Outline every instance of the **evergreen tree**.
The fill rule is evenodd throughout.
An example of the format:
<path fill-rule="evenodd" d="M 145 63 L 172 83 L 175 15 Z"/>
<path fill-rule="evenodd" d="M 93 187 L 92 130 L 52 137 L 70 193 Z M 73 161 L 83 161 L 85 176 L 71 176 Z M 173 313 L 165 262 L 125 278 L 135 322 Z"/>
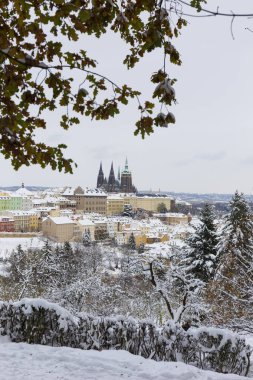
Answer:
<path fill-rule="evenodd" d="M 252 320 L 253 292 L 253 224 L 249 207 L 243 195 L 236 192 L 230 203 L 230 212 L 225 218 L 225 222 L 221 232 L 221 236 L 218 247 L 219 263 L 215 277 L 208 295 L 212 295 L 211 300 L 215 317 L 217 321 L 235 326 L 235 321 L 241 319 Z M 223 306 L 221 310 L 220 306 L 221 301 Z"/>
<path fill-rule="evenodd" d="M 83 235 L 83 243 L 86 247 L 87 246 L 91 245 L 91 236 L 90 231 L 89 229 L 85 231 Z"/>
<path fill-rule="evenodd" d="M 253 243 L 253 238 L 252 234 L 253 228 L 252 216 L 248 205 L 243 195 L 238 193 L 237 190 L 230 203 L 230 210 L 229 214 L 225 216 L 225 222 L 221 232 L 221 237 L 218 248 L 219 252 L 219 255 L 221 258 L 230 254 L 232 254 L 236 260 L 240 261 L 240 265 L 244 266 L 247 268 L 252 265 Z"/>
<path fill-rule="evenodd" d="M 122 214 L 122 216 L 133 217 L 134 214 L 133 211 L 132 205 L 129 204 L 125 204 L 124 207 Z"/>
<path fill-rule="evenodd" d="M 157 207 L 157 212 L 160 213 L 167 213 L 168 211 L 166 207 L 165 203 L 161 202 L 163 203 L 159 203 Z"/>
<path fill-rule="evenodd" d="M 132 250 L 136 250 L 136 243 L 135 238 L 133 233 L 132 232 L 129 238 L 128 245 L 129 243 L 129 248 Z"/>
<path fill-rule="evenodd" d="M 189 247 L 186 252 L 186 258 L 185 262 L 188 266 L 187 271 L 191 273 L 194 277 L 206 283 L 212 278 L 216 266 L 217 258 L 217 239 L 216 228 L 214 222 L 214 216 L 212 206 L 206 203 L 203 209 L 202 209 L 200 217 L 201 225 L 196 228 L 196 232 L 190 236 L 187 242 Z"/>

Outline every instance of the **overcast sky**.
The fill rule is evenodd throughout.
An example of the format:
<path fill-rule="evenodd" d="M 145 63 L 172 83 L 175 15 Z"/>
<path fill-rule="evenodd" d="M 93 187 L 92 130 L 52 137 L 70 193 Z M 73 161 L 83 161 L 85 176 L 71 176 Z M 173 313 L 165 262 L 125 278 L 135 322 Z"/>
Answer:
<path fill-rule="evenodd" d="M 0 186 L 16 185 L 24 181 L 25 185 L 34 185 L 55 186 L 70 185 L 95 186 L 100 161 L 102 161 L 105 174 L 109 174 L 110 165 L 113 160 L 116 170 L 118 165 L 123 166 L 127 155 L 135 186 L 139 189 L 147 189 L 167 191 L 232 193 L 237 189 L 246 193 L 253 193 L 253 34 L 244 28 L 253 28 L 253 19 L 235 19 L 233 25 L 234 41 L 230 31 L 230 18 L 188 18 L 189 24 L 182 32 L 176 43 L 183 62 L 181 67 L 169 66 L 168 71 L 171 77 L 177 77 L 176 91 L 178 103 L 173 109 L 177 122 L 167 129 L 156 129 L 155 133 L 143 141 L 140 137 L 133 137 L 134 124 L 138 117 L 135 104 L 131 104 L 115 119 L 104 122 L 91 122 L 83 117 L 80 125 L 66 132 L 57 128 L 57 115 L 48 115 L 48 130 L 43 133 L 49 144 L 68 143 L 67 156 L 73 158 L 78 165 L 73 175 L 66 175 L 37 167 L 24 168 L 15 173 L 9 162 L 0 157 L 1 173 Z M 126 72 L 121 63 L 126 51 L 120 40 L 111 35 L 101 40 L 82 41 L 81 46 L 100 61 L 99 71 L 120 83 L 129 81 L 132 86 L 143 91 L 146 99 L 152 89 L 149 79 L 150 74 L 162 66 L 162 56 L 157 53 L 151 55 L 132 72 Z M 252 0 L 209 0 L 206 8 L 215 9 L 218 3 L 221 11 L 253 12 Z"/>

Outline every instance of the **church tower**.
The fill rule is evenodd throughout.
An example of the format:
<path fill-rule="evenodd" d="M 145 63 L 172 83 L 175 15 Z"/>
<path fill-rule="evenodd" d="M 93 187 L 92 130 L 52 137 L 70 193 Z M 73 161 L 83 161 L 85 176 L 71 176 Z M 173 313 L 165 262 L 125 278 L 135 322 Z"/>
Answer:
<path fill-rule="evenodd" d="M 97 179 L 97 188 L 99 188 L 103 186 L 104 182 L 104 175 L 102 167 L 102 161 L 100 164 L 100 167 Z"/>
<path fill-rule="evenodd" d="M 136 191 L 136 190 L 132 184 L 132 175 L 130 171 L 129 170 L 128 165 L 128 161 L 126 157 L 125 165 L 124 169 L 121 174 L 121 191 L 125 193 L 131 193 Z"/>
<path fill-rule="evenodd" d="M 108 184 L 107 186 L 108 192 L 113 192 L 115 191 L 116 183 L 114 171 L 113 164 L 113 162 L 112 162 L 110 171 L 108 179 Z"/>

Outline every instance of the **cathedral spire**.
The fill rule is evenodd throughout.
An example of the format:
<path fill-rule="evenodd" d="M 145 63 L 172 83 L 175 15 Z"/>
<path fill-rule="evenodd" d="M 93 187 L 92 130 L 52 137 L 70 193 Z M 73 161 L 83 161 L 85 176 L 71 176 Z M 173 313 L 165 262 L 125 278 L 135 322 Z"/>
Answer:
<path fill-rule="evenodd" d="M 126 156 L 125 167 L 125 171 L 128 171 L 128 160 Z"/>
<path fill-rule="evenodd" d="M 124 169 L 122 173 L 130 173 L 128 165 L 128 161 L 127 157 L 126 157 Z"/>
<path fill-rule="evenodd" d="M 100 162 L 100 166 L 98 175 L 97 180 L 97 188 L 99 188 L 103 186 L 104 180 L 104 175 L 102 167 L 102 162 Z"/>
<path fill-rule="evenodd" d="M 100 165 L 99 174 L 103 174 L 102 164 L 102 160 L 100 163 Z"/>
<path fill-rule="evenodd" d="M 111 167 L 109 175 L 109 180 L 110 178 L 113 179 L 115 182 L 115 177 L 113 165 L 113 161 L 111 164 Z"/>
<path fill-rule="evenodd" d="M 113 162 L 112 162 L 110 171 L 108 181 L 108 191 L 112 192 L 115 191 L 115 187 L 116 183 L 114 171 L 113 164 Z"/>

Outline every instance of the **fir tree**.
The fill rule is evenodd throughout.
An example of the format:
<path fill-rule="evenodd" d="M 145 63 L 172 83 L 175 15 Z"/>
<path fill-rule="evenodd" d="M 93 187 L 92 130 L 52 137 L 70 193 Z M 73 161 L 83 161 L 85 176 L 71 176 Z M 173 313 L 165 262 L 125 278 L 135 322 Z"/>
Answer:
<path fill-rule="evenodd" d="M 235 327 L 235 321 L 241 319 L 252 320 L 253 292 L 253 238 L 252 234 L 253 228 L 253 224 L 249 207 L 243 195 L 236 192 L 230 203 L 230 212 L 225 218 L 223 227 L 220 234 L 221 238 L 218 247 L 219 263 L 215 277 L 210 289 L 209 294 L 213 294 L 212 300 L 214 313 L 216 320 L 220 323 L 225 323 Z M 219 308 L 222 302 L 223 307 Z"/>
<path fill-rule="evenodd" d="M 136 243 L 135 238 L 133 233 L 132 232 L 129 238 L 128 245 L 129 243 L 129 248 L 132 250 L 136 250 Z"/>
<path fill-rule="evenodd" d="M 188 266 L 187 271 L 191 273 L 194 277 L 206 283 L 212 278 L 216 266 L 217 258 L 217 239 L 216 228 L 214 222 L 214 216 L 212 206 L 206 203 L 203 209 L 202 209 L 200 218 L 201 224 L 196 230 L 194 234 L 190 236 L 187 242 L 189 247 L 186 253 L 186 258 L 185 262 Z"/>
<path fill-rule="evenodd" d="M 91 245 L 91 236 L 90 231 L 89 229 L 85 231 L 83 235 L 83 243 L 86 247 L 87 246 Z"/>
<path fill-rule="evenodd" d="M 252 216 L 248 205 L 243 195 L 244 194 L 239 194 L 237 190 L 230 203 L 230 210 L 229 214 L 225 216 L 225 222 L 221 232 L 221 237 L 218 248 L 219 254 L 221 258 L 228 255 L 228 254 L 232 254 L 237 261 L 238 259 L 241 265 L 247 267 L 252 266 L 253 250 L 253 234 L 252 236 L 253 227 Z"/>

